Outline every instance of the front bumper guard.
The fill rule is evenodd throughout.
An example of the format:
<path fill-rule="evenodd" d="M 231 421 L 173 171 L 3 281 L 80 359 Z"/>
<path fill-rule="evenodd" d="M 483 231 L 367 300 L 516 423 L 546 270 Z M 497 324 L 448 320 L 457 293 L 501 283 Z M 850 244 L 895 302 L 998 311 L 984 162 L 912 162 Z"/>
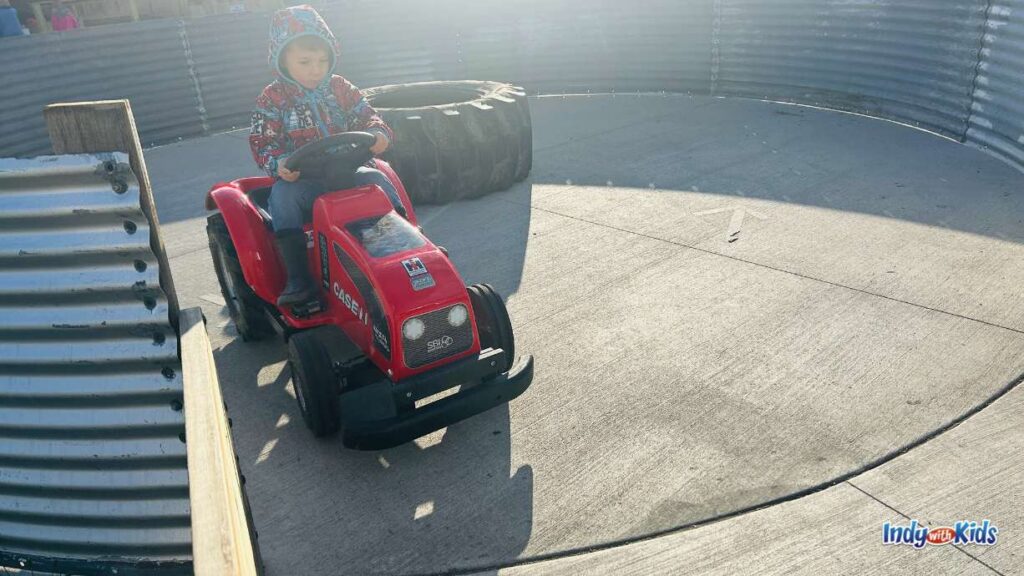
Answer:
<path fill-rule="evenodd" d="M 395 384 L 388 380 L 379 381 L 356 389 L 342 392 L 341 398 L 342 442 L 348 448 L 360 450 L 378 450 L 393 447 L 430 433 L 507 402 L 521 395 L 533 381 L 533 356 L 523 356 L 506 372 L 499 372 L 495 366 L 505 365 L 505 352 L 500 349 L 486 349 L 476 356 L 460 360 Z M 461 384 L 460 391 L 418 408 L 415 402 Z"/>

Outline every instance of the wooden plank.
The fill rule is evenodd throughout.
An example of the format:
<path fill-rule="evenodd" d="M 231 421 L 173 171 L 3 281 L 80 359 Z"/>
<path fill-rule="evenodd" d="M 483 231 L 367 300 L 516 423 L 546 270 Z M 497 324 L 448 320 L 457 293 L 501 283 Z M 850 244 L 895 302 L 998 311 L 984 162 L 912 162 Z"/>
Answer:
<path fill-rule="evenodd" d="M 213 355 L 200 308 L 190 308 L 181 313 L 181 351 L 189 485 L 192 522 L 193 559 L 195 575 L 256 575 L 261 573 L 248 524 L 240 479 L 222 395 L 216 373 Z"/>
<path fill-rule="evenodd" d="M 49 104 L 44 110 L 44 115 L 55 154 L 99 153 L 119 151 L 129 154 L 131 167 L 139 181 L 141 207 L 150 224 L 150 245 L 160 264 L 160 282 L 168 300 L 170 321 L 173 327 L 178 328 L 179 305 L 160 229 L 158 216 L 142 148 L 128 99 L 105 101 Z"/>
<path fill-rule="evenodd" d="M 52 25 L 45 17 L 41 4 L 41 2 L 37 1 L 32 3 L 33 13 L 40 27 L 46 32 L 52 32 Z"/>

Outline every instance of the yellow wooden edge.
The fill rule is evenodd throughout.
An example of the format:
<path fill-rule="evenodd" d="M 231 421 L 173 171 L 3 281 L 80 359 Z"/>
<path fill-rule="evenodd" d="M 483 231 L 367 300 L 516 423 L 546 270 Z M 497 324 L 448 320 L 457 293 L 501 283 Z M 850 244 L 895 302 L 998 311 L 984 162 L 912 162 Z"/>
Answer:
<path fill-rule="evenodd" d="M 184 406 L 192 530 L 193 561 L 195 575 L 254 576 L 258 574 L 253 547 L 246 519 L 240 480 L 227 419 L 211 348 L 201 311 L 198 307 L 181 311 L 180 318 L 182 371 L 184 384 Z"/>

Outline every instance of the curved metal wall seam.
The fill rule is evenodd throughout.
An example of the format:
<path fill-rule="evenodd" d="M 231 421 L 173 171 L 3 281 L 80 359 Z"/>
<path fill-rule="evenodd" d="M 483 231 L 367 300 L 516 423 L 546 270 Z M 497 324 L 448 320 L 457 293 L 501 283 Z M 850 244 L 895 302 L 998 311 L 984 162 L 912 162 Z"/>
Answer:
<path fill-rule="evenodd" d="M 718 91 L 721 57 L 721 8 L 722 0 L 714 0 L 713 8 L 711 46 L 710 88 L 709 92 L 712 96 L 717 95 Z"/>
<path fill-rule="evenodd" d="M 1024 170 L 1024 0 L 992 0 L 982 46 L 977 78 L 974 87 L 971 109 L 966 133 L 967 143 L 994 155 Z"/>
<path fill-rule="evenodd" d="M 169 321 L 167 297 L 160 285 L 160 265 L 149 245 L 149 225 L 140 206 L 140 192 L 124 153 L 0 160 L 0 565 L 33 570 L 79 573 L 105 555 L 104 564 L 126 573 L 186 573 L 190 571 L 191 535 L 181 375 L 176 334 Z"/>
<path fill-rule="evenodd" d="M 243 14 L 241 15 L 219 16 L 185 21 L 184 26 L 188 41 L 197 90 L 201 93 L 206 124 L 210 130 L 224 130 L 248 125 L 251 112 L 260 91 L 274 79 L 267 61 L 267 43 L 269 36 L 269 14 Z"/>
<path fill-rule="evenodd" d="M 178 21 L 180 36 L 188 69 L 189 77 L 193 85 L 198 105 L 197 110 L 201 126 L 204 133 L 209 133 L 209 128 L 203 95 L 195 69 L 195 65 L 186 26 L 184 21 Z"/>

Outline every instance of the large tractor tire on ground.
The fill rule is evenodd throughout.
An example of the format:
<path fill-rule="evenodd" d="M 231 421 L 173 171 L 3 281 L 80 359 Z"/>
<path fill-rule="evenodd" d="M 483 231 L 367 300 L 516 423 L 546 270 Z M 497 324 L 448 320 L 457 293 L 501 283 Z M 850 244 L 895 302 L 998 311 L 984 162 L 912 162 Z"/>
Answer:
<path fill-rule="evenodd" d="M 445 81 L 383 86 L 364 90 L 366 98 L 392 128 L 396 137 L 384 157 L 395 169 L 413 200 L 433 204 L 480 196 L 505 189 L 527 177 L 532 166 L 532 125 L 526 93 L 520 88 L 507 84 L 483 81 Z"/>

